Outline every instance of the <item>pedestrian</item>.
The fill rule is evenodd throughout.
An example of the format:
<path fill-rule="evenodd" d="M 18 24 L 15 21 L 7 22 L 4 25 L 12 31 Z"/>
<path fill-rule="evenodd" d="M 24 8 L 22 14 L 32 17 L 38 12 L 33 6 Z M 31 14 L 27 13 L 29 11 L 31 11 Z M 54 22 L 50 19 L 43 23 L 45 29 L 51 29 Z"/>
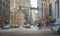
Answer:
<path fill-rule="evenodd" d="M 41 21 L 38 25 L 38 30 L 41 29 Z"/>

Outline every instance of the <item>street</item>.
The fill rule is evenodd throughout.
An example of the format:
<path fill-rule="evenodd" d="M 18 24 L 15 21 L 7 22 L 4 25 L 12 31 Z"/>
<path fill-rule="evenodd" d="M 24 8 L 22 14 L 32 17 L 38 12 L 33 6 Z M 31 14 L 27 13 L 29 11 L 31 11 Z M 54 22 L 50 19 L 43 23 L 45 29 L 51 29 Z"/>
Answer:
<path fill-rule="evenodd" d="M 60 0 L 0 0 L 0 36 L 60 36 L 60 33 L 57 33 L 60 32 Z M 53 31 L 55 31 L 54 33 Z M 53 30 L 51 31 L 51 30 Z M 57 31 L 59 31 L 57 32 Z"/>
<path fill-rule="evenodd" d="M 24 28 L 20 28 L 8 29 L 0 30 L 0 36 L 60 36 L 60 34 L 59 33 L 55 33 L 50 30 L 50 28 L 43 28 L 39 30 L 38 31 L 37 27 L 32 27 L 34 28 L 27 28 L 29 29 Z"/>

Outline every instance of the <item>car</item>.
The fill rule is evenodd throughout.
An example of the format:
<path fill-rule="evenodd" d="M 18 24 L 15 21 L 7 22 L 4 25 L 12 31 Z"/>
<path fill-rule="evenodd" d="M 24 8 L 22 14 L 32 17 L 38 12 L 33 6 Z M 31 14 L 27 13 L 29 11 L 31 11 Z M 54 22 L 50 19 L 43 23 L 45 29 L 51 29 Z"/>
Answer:
<path fill-rule="evenodd" d="M 3 29 L 10 29 L 11 27 L 11 25 L 5 25 L 4 24 Z"/>
<path fill-rule="evenodd" d="M 31 28 L 31 25 L 30 24 L 26 24 L 22 27 L 29 28 Z"/>
<path fill-rule="evenodd" d="M 60 33 L 60 24 L 51 24 L 50 27 L 51 25 L 51 29 L 53 32 L 57 32 Z"/>
<path fill-rule="evenodd" d="M 14 28 L 19 28 L 19 26 L 20 25 L 16 24 L 15 23 Z"/>
<path fill-rule="evenodd" d="M 33 25 L 31 25 L 31 28 L 36 27 Z"/>

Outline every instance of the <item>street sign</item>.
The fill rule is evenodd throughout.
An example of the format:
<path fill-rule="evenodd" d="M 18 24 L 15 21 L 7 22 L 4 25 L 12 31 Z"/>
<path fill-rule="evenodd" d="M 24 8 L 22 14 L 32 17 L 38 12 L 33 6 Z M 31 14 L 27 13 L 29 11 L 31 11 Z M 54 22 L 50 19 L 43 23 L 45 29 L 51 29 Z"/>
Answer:
<path fill-rule="evenodd" d="M 38 10 L 37 9 L 37 8 L 31 7 L 30 9 Z"/>
<path fill-rule="evenodd" d="M 27 9 L 29 8 L 20 8 L 23 10 Z"/>
<path fill-rule="evenodd" d="M 6 14 L 5 12 L 6 16 L 10 16 L 10 12 L 6 12 Z"/>

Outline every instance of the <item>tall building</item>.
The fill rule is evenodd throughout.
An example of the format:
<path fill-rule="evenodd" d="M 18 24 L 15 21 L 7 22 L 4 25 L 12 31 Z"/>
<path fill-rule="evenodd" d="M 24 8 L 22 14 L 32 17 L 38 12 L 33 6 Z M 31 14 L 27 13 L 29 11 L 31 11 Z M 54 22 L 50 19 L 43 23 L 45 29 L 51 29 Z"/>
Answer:
<path fill-rule="evenodd" d="M 56 24 L 60 24 L 60 0 L 51 0 L 52 2 L 52 9 L 53 19 L 56 19 Z M 57 21 L 58 21 L 58 22 L 57 23 Z"/>
<path fill-rule="evenodd" d="M 52 1 L 54 0 L 51 0 L 52 6 L 52 11 L 53 19 L 57 18 L 55 17 L 56 13 L 55 14 L 56 8 L 56 0 Z"/>
<path fill-rule="evenodd" d="M 39 21 L 43 23 L 43 24 L 47 24 L 44 22 L 47 22 L 49 13 L 49 0 L 38 0 L 38 6 L 39 8 L 38 13 L 38 17 Z"/>
<path fill-rule="evenodd" d="M 10 16 L 10 0 L 0 0 L 0 15 L 1 17 L 0 18 L 4 19 L 3 20 L 3 24 L 5 24 L 5 25 L 8 24 L 9 24 Z M 6 23 L 6 22 L 7 22 L 8 23 Z"/>
<path fill-rule="evenodd" d="M 53 12 L 54 14 L 53 15 L 56 20 L 57 21 L 59 21 L 55 23 L 60 24 L 60 0 L 56 0 L 55 3 L 55 12 Z"/>

